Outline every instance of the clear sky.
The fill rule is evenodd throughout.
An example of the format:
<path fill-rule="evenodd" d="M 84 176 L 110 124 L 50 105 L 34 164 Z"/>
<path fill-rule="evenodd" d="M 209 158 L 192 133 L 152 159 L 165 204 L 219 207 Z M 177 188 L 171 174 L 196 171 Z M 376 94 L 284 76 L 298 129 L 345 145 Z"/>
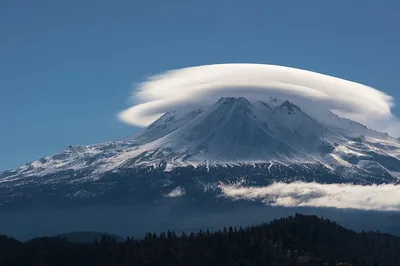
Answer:
<path fill-rule="evenodd" d="M 400 56 L 400 3 L 396 0 L 340 0 L 332 1 L 310 0 L 301 1 L 233 0 L 204 0 L 200 1 L 184 0 L 122 0 L 118 1 L 94 0 L 0 0 L 0 169 L 14 168 L 26 162 L 50 155 L 70 145 L 97 143 L 122 138 L 135 133 L 138 129 L 122 124 L 115 115 L 130 104 L 128 98 L 133 82 L 143 81 L 147 76 L 171 69 L 205 64 L 239 62 L 275 64 L 307 69 L 359 82 L 377 88 L 399 99 L 400 93 L 398 81 Z M 400 108 L 395 106 L 394 113 L 400 115 Z"/>

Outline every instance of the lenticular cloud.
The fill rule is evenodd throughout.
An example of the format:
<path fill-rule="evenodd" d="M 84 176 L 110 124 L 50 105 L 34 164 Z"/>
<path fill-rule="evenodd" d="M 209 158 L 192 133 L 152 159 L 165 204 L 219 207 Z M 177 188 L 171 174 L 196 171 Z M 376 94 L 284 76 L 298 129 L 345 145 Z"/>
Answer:
<path fill-rule="evenodd" d="M 398 133 L 397 119 L 392 115 L 391 110 L 393 103 L 393 98 L 374 88 L 350 81 L 326 75 L 299 69 L 281 66 L 257 64 L 215 64 L 172 70 L 159 75 L 153 76 L 135 88 L 132 99 L 135 105 L 119 114 L 119 118 L 124 122 L 138 126 L 146 126 L 158 118 L 163 113 L 188 106 L 203 105 L 214 101 L 223 96 L 241 96 L 251 99 L 268 99 L 272 97 L 282 97 L 291 100 L 300 105 L 305 104 L 309 106 L 328 108 L 339 115 L 352 119 L 378 130 L 390 132 L 394 134 Z"/>
<path fill-rule="evenodd" d="M 266 203 L 274 206 L 295 207 L 329 207 L 343 209 L 379 210 L 386 211 L 400 211 L 400 186 L 391 184 L 366 186 L 347 184 L 327 184 L 313 183 L 295 182 L 290 184 L 284 183 L 275 183 L 269 186 L 263 187 L 247 187 L 240 183 L 236 184 L 222 184 L 219 186 L 224 196 L 234 199 L 260 200 Z"/>

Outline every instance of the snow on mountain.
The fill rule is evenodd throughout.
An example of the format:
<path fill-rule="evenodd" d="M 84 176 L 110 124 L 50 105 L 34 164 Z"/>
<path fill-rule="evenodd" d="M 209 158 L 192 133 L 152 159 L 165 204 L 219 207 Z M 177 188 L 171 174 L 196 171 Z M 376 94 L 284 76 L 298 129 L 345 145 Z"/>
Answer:
<path fill-rule="evenodd" d="M 398 178 L 400 171 L 400 145 L 399 140 L 382 133 L 369 129 L 359 123 L 339 117 L 329 110 L 316 110 L 307 106 L 299 106 L 287 100 L 272 98 L 268 101 L 255 101 L 251 102 L 244 98 L 225 97 L 207 107 L 169 112 L 137 134 L 125 139 L 102 144 L 70 147 L 58 153 L 24 165 L 17 169 L 0 173 L 0 184 L 37 176 L 67 176 L 73 179 L 79 171 L 86 178 L 100 178 L 103 173 L 138 167 L 149 167 L 156 168 L 163 166 L 167 171 L 177 167 L 205 165 L 216 165 L 256 163 L 270 163 L 286 165 L 297 164 L 320 164 L 329 169 L 345 173 L 364 172 L 373 175 L 390 175 Z"/>
<path fill-rule="evenodd" d="M 170 133 L 177 129 L 188 122 L 194 119 L 205 110 L 199 108 L 199 109 L 190 110 L 189 112 L 182 111 L 174 111 L 166 113 L 153 123 L 147 127 L 142 131 L 124 140 L 131 141 L 141 144 L 147 143 L 153 141 Z"/>

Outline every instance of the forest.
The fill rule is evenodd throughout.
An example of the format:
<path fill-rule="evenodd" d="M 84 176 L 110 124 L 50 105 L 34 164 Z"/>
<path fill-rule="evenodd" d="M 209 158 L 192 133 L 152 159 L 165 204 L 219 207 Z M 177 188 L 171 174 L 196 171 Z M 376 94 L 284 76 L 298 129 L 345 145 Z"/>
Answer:
<path fill-rule="evenodd" d="M 121 243 L 112 237 L 105 235 L 92 243 L 73 243 L 64 238 L 58 237 L 43 237 L 24 242 L 5 236 L 0 236 L 0 266 L 48 266 L 52 265 L 63 266 L 82 265 L 89 266 L 146 265 L 195 266 L 199 265 L 238 266 L 260 265 L 293 266 L 299 265 L 350 266 L 393 266 L 400 265 L 400 237 L 376 232 L 356 232 L 347 229 L 330 220 L 310 215 L 297 214 L 292 216 L 275 220 L 264 224 L 242 228 L 231 227 L 216 231 L 202 231 L 178 234 L 172 231 L 159 234 L 149 233 L 142 239 L 128 238 Z"/>

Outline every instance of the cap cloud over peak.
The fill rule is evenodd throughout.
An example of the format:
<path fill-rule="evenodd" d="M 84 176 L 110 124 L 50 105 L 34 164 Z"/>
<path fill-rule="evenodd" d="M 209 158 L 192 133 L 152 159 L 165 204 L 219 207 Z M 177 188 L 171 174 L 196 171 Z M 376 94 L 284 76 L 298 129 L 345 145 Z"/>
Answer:
<path fill-rule="evenodd" d="M 119 113 L 118 117 L 125 123 L 143 127 L 153 122 L 165 112 L 181 108 L 193 108 L 207 104 L 212 104 L 222 97 L 244 97 L 249 100 L 262 100 L 269 101 L 272 96 L 287 100 L 300 108 L 303 106 L 328 109 L 339 115 L 356 121 L 374 129 L 398 136 L 400 132 L 398 120 L 392 113 L 393 101 L 392 97 L 374 88 L 358 83 L 310 71 L 276 65 L 248 64 L 224 64 L 206 65 L 173 70 L 151 77 L 146 81 L 139 84 L 133 92 L 132 97 L 135 104 L 131 107 Z"/>

